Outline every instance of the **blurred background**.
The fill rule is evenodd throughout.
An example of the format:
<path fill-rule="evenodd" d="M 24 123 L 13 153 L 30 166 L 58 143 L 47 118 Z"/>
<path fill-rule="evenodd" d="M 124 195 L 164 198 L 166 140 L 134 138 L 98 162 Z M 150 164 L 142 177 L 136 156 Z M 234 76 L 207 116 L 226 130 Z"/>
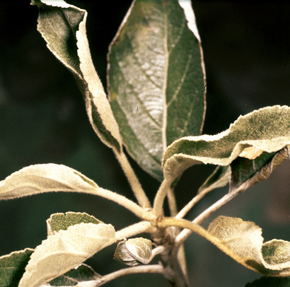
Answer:
<path fill-rule="evenodd" d="M 82 97 L 71 75 L 46 48 L 45 43 L 36 29 L 38 9 L 29 5 L 29 1 L 0 1 L 0 180 L 25 166 L 33 164 L 50 162 L 68 165 L 96 181 L 100 186 L 122 194 L 133 199 L 129 186 L 111 151 L 99 141 L 88 122 Z M 207 77 L 207 110 L 204 133 L 213 134 L 223 131 L 240 115 L 268 105 L 290 105 L 290 58 L 289 54 L 290 24 L 290 3 L 275 1 L 245 3 L 244 1 L 192 1 L 203 46 Z M 101 198 L 85 195 L 60 193 L 39 195 L 0 203 L 0 256 L 29 246 L 33 248 L 46 238 L 46 220 L 52 213 L 72 211 L 86 212 L 107 223 L 111 223 L 118 229 L 135 222 L 137 218 L 122 208 Z M 289 165 L 287 161 L 277 169 L 268 180 L 253 187 L 214 214 L 204 224 L 205 228 L 217 215 L 235 216 L 252 221 L 262 227 L 265 240 L 276 238 L 290 240 L 290 192 Z M 186 243 L 189 271 L 192 286 L 201 287 L 240 287 L 261 276 L 242 267 L 199 236 L 193 234 Z M 102 82 L 106 87 L 106 56 L 109 45 L 132 1 L 91 1 L 85 0 L 68 2 L 89 11 L 87 29 L 93 60 Z M 215 167 L 209 166 L 194 166 L 185 172 L 176 190 L 179 208 L 194 196 L 198 188 Z M 160 275 L 133 275 L 111 282 L 105 286 L 170 286 Z M 100 252 L 87 262 L 101 275 L 123 267 L 112 259 L 114 246 Z M 152 179 L 133 162 L 132 163 L 144 188 L 152 200 L 160 183 Z M 193 218 L 227 192 L 226 187 L 213 192 L 198 204 L 187 218 Z"/>

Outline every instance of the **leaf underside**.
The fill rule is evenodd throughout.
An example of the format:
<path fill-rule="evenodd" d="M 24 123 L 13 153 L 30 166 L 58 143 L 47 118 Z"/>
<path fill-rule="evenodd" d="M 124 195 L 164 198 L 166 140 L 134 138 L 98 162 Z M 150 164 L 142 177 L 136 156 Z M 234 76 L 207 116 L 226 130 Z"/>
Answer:
<path fill-rule="evenodd" d="M 109 49 L 108 86 L 112 109 L 120 128 L 123 139 L 129 153 L 144 170 L 159 180 L 163 179 L 161 164 L 163 154 L 167 146 L 175 140 L 185 135 L 199 135 L 203 125 L 205 107 L 204 92 L 204 77 L 201 65 L 201 59 L 200 44 L 188 27 L 182 8 L 178 5 L 178 1 L 136 0 L 132 5 Z"/>
<path fill-rule="evenodd" d="M 290 143 L 290 108 L 286 106 L 274 106 L 260 109 L 241 117 L 231 125 L 229 129 L 219 134 L 211 136 L 207 135 L 192 137 L 185 137 L 175 141 L 168 147 L 164 155 L 163 162 L 163 167 L 165 176 L 169 181 L 173 181 L 177 177 L 186 169 L 195 164 L 210 164 L 222 166 L 230 165 L 246 148 L 253 147 L 260 149 L 263 153 L 255 159 L 248 161 L 253 167 L 249 170 L 249 174 L 244 170 L 248 178 L 255 174 L 255 169 L 258 170 L 268 163 L 273 155 L 281 150 Z M 238 183 L 235 175 L 234 184 Z M 237 168 L 234 163 L 234 169 L 237 173 Z M 280 156 L 280 163 L 284 160 Z M 237 159 L 244 162 L 244 159 Z M 255 166 L 260 166 L 258 169 Z"/>
<path fill-rule="evenodd" d="M 228 217 L 224 216 L 219 216 L 210 224 L 207 231 L 210 235 L 208 239 L 224 252 L 241 264 L 252 270 L 267 276 L 290 276 L 290 242 L 282 240 L 275 239 L 265 242 L 262 236 L 262 229 L 252 222 L 243 220 L 239 218 Z"/>
<path fill-rule="evenodd" d="M 47 46 L 52 53 L 74 76 L 80 89 L 83 94 L 85 100 L 87 112 L 90 122 L 94 130 L 101 140 L 108 146 L 120 152 L 122 149 L 122 140 L 119 131 L 118 125 L 113 114 L 102 84 L 97 74 L 92 61 L 86 33 L 86 27 L 87 12 L 75 6 L 67 4 L 63 1 L 49 1 L 33 0 L 32 4 L 39 6 L 38 29 L 47 44 Z"/>

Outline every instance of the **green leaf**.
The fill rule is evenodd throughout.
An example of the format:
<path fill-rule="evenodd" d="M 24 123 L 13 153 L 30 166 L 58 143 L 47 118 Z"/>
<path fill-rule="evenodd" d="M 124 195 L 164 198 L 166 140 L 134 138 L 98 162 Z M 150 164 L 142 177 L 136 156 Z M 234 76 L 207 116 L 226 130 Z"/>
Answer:
<path fill-rule="evenodd" d="M 50 281 L 48 286 L 54 287 L 61 286 L 76 286 L 77 284 L 81 282 L 85 282 L 85 286 L 90 287 L 88 281 L 92 282 L 92 287 L 93 287 L 97 286 L 95 280 L 100 279 L 102 276 L 96 273 L 92 268 L 85 264 L 82 264 L 69 271 L 63 275 L 51 281 Z"/>
<path fill-rule="evenodd" d="M 26 270 L 19 284 L 19 287 L 37 287 L 58 277 L 64 274 L 73 268 L 77 266 L 102 249 L 116 242 L 115 231 L 113 225 L 105 224 L 81 223 L 69 227 L 67 230 L 61 230 L 55 234 L 51 235 L 38 246 L 36 248 L 26 268 Z"/>
<path fill-rule="evenodd" d="M 48 235 L 51 235 L 61 230 L 66 230 L 71 226 L 81 223 L 92 223 L 96 224 L 103 223 L 97 219 L 93 216 L 90 215 L 86 213 L 76 212 L 67 212 L 65 213 L 58 213 L 52 214 L 48 220 L 46 221 L 47 225 Z"/>
<path fill-rule="evenodd" d="M 204 75 L 202 65 L 200 44 L 188 27 L 184 12 L 176 0 L 161 1 L 157 0 L 137 0 L 133 3 L 109 49 L 108 86 L 112 109 L 119 125 L 121 134 L 128 151 L 143 169 L 159 180 L 163 179 L 161 164 L 163 154 L 167 146 L 180 137 L 188 135 L 199 135 L 203 125 L 205 109 L 205 93 Z"/>
<path fill-rule="evenodd" d="M 36 165 L 33 165 L 23 168 L 7 177 L 5 180 L 0 181 L 0 200 L 4 200 L 16 198 L 48 192 L 78 192 L 95 194 L 98 188 L 97 184 L 79 172 L 73 169 L 63 165 L 51 164 L 40 164 Z"/>
<path fill-rule="evenodd" d="M 244 286 L 247 287 L 290 287 L 290 280 L 289 278 L 285 278 L 267 277 L 262 277 L 258 279 L 257 279 L 251 283 L 248 283 Z"/>
<path fill-rule="evenodd" d="M 28 249 L 13 252 L 7 255 L 1 256 L 0 259 L 0 286 L 7 287 L 11 287 L 18 286 L 18 284 L 22 276 L 25 271 L 25 268 L 29 260 L 32 253 L 33 253 L 33 249 L 32 249 L 26 248 Z"/>
<path fill-rule="evenodd" d="M 231 191 L 238 189 L 240 191 L 244 190 L 257 183 L 267 179 L 276 167 L 282 163 L 289 158 L 289 147 L 288 145 L 277 153 L 269 153 L 265 152 L 254 160 L 251 160 L 244 158 L 239 157 L 234 160 L 231 165 L 232 172 L 231 185 Z"/>
<path fill-rule="evenodd" d="M 88 42 L 86 34 L 86 26 L 87 12 L 77 7 L 68 4 L 63 1 L 55 1 L 33 0 L 32 4 L 39 6 L 38 30 L 46 42 L 49 49 L 55 56 L 59 60 L 72 72 L 85 99 L 87 113 L 91 124 L 94 130 L 101 140 L 108 146 L 120 152 L 122 148 L 122 140 L 119 132 L 119 128 L 113 114 L 102 84 L 96 72 L 92 61 Z"/>
<path fill-rule="evenodd" d="M 211 136 L 209 135 L 204 135 L 192 137 L 185 137 L 175 141 L 167 149 L 163 158 L 163 167 L 165 176 L 169 181 L 173 181 L 177 177 L 181 175 L 184 170 L 195 164 L 211 164 L 223 166 L 229 165 L 242 153 L 244 149 L 254 147 L 268 153 L 276 152 L 282 149 L 290 143 L 290 108 L 286 106 L 274 106 L 260 109 L 241 117 L 231 125 L 229 129 L 219 134 Z"/>
<path fill-rule="evenodd" d="M 276 239 L 263 243 L 264 240 L 262 236 L 262 229 L 250 221 L 243 221 L 242 219 L 223 216 L 220 216 L 211 222 L 208 228 L 209 237 L 205 236 L 207 238 L 219 248 L 238 262 L 248 268 L 259 273 L 269 276 L 290 276 L 290 242 Z"/>

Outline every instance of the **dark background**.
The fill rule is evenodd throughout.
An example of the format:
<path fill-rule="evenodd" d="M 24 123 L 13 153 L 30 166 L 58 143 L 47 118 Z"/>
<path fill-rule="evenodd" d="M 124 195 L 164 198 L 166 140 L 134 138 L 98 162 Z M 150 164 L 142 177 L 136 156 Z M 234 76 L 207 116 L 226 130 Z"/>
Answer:
<path fill-rule="evenodd" d="M 102 187 L 118 192 L 133 199 L 129 186 L 111 151 L 101 143 L 91 128 L 86 115 L 82 97 L 71 75 L 46 48 L 44 41 L 36 30 L 38 8 L 29 5 L 29 1 L 1 1 L 0 8 L 0 179 L 21 168 L 31 164 L 52 162 L 67 165 L 78 170 L 94 180 Z M 224 130 L 240 115 L 265 106 L 277 104 L 290 106 L 289 89 L 290 59 L 289 54 L 290 22 L 290 4 L 274 1 L 260 3 L 192 1 L 203 46 L 207 76 L 207 114 L 203 133 L 213 134 Z M 113 203 L 88 195 L 60 194 L 39 195 L 0 203 L 0 256 L 29 246 L 33 248 L 46 238 L 45 220 L 54 212 L 84 211 L 119 229 L 136 221 L 135 216 Z M 268 181 L 258 184 L 222 208 L 205 222 L 205 226 L 219 214 L 234 216 L 253 221 L 262 227 L 265 240 L 276 238 L 290 240 L 289 175 L 289 163 L 285 163 L 277 169 Z M 235 286 L 240 287 L 261 276 L 239 265 L 203 239 L 193 234 L 186 243 L 190 278 L 193 286 L 204 287 L 219 286 L 226 287 Z M 102 82 L 106 85 L 106 54 L 109 45 L 132 1 L 118 1 L 72 1 L 68 2 L 87 10 L 89 14 L 87 28 L 93 59 Z M 212 166 L 194 166 L 186 172 L 177 188 L 178 202 L 180 208 L 193 197 L 198 187 L 213 170 Z M 106 286 L 170 286 L 160 275 L 134 275 L 111 282 Z M 102 275 L 122 267 L 119 263 L 112 260 L 114 247 L 103 250 L 88 261 Z M 132 163 L 146 191 L 152 200 L 159 184 Z M 226 189 L 220 189 L 207 196 L 187 217 L 192 218 L 226 193 Z"/>

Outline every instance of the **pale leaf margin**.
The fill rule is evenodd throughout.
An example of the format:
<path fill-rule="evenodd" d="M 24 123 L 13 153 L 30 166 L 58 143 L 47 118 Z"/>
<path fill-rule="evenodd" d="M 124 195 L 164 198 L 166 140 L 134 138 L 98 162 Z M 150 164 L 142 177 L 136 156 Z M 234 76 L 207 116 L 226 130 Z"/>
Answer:
<path fill-rule="evenodd" d="M 269 153 L 278 151 L 282 149 L 290 143 L 290 108 L 286 106 L 274 106 L 260 109 L 239 118 L 232 124 L 228 130 L 216 135 L 205 135 L 188 137 L 184 137 L 172 143 L 167 149 L 163 158 L 163 166 L 165 178 L 172 183 L 176 178 L 182 174 L 184 170 L 195 164 L 210 164 L 222 166 L 227 166 L 242 153 L 245 148 L 254 147 Z"/>
<path fill-rule="evenodd" d="M 87 113 L 91 124 L 94 130 L 104 144 L 120 153 L 122 150 L 122 139 L 119 131 L 119 127 L 115 119 L 102 84 L 95 70 L 92 60 L 86 33 L 86 28 L 87 12 L 84 10 L 60 0 L 58 1 L 32 0 L 31 4 L 39 7 L 38 30 L 47 43 L 48 48 L 60 62 L 71 71 L 74 76 L 85 99 Z M 75 50 L 70 47 L 68 43 L 69 37 L 73 37 L 76 42 Z M 75 24 L 76 18 L 78 14 L 79 21 Z M 74 12 L 74 16 L 69 16 L 72 11 Z M 61 21 L 55 24 L 55 19 Z"/>
<path fill-rule="evenodd" d="M 37 164 L 22 168 L 18 171 L 13 173 L 5 179 L 0 182 L 0 200 L 5 200 L 51 192 L 67 192 L 86 193 L 102 197 L 119 204 L 132 212 L 137 216 L 145 220 L 151 220 L 152 216 L 136 203 L 117 193 L 99 187 L 96 183 L 79 172 L 71 168 L 64 165 L 52 164 Z"/>

